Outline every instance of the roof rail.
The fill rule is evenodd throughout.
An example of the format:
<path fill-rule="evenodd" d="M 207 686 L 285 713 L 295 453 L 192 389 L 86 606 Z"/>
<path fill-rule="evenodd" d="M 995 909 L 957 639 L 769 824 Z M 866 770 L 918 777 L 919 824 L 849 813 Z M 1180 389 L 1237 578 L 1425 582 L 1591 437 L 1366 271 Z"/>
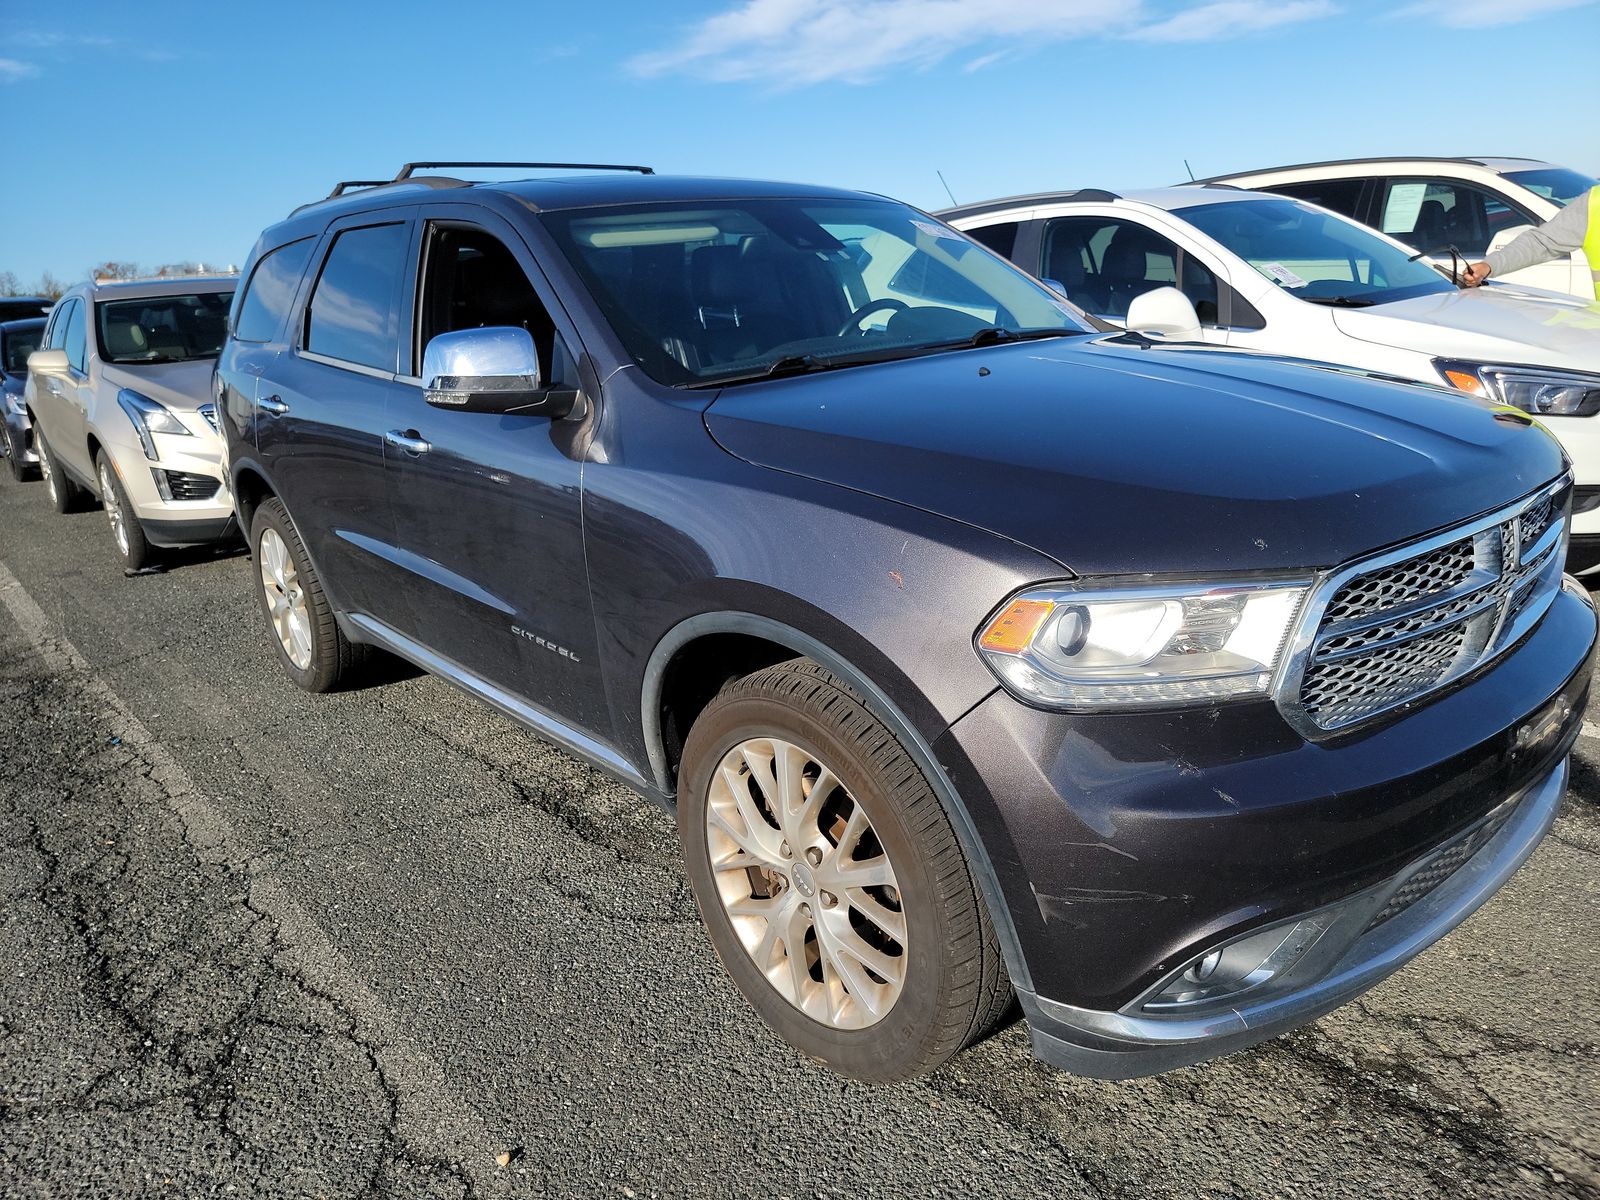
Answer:
<path fill-rule="evenodd" d="M 469 161 L 436 161 L 432 162 L 413 162 L 405 164 L 392 182 L 400 182 L 410 179 L 418 169 L 448 168 L 489 169 L 522 168 L 540 169 L 622 171 L 649 175 L 655 172 L 649 166 L 590 163 Z"/>
<path fill-rule="evenodd" d="M 331 199 L 340 196 L 351 189 L 384 186 L 393 181 L 387 180 L 348 180 L 338 182 L 325 199 Z"/>
<path fill-rule="evenodd" d="M 1027 194 L 961 205 L 940 210 L 933 214 L 947 221 L 1032 205 L 1038 205 L 1076 201 L 1107 202 L 1123 199 L 1116 193 L 1098 187 L 1054 192 Z"/>

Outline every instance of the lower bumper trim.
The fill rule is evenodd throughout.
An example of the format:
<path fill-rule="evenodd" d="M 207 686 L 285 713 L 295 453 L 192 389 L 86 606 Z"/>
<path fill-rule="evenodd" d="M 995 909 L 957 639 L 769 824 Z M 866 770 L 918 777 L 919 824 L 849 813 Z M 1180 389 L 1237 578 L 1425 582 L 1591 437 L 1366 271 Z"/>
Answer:
<path fill-rule="evenodd" d="M 1302 1026 L 1364 993 L 1449 933 L 1488 900 L 1527 859 L 1551 827 L 1567 786 L 1569 764 L 1564 757 L 1550 773 L 1522 793 L 1511 815 L 1481 849 L 1439 885 L 1398 914 L 1358 935 L 1314 981 L 1287 993 L 1191 1018 L 1160 1018 L 1078 1008 L 1019 990 L 1019 999 L 1029 1022 L 1035 1056 L 1054 1066 L 1088 1077 L 1118 1079 L 1151 1075 L 1239 1050 Z M 1392 881 L 1375 888 L 1374 908 L 1393 887 Z"/>
<path fill-rule="evenodd" d="M 204 544 L 222 540 L 236 535 L 238 531 L 236 517 L 230 516 L 197 520 L 150 520 L 141 518 L 140 522 L 148 541 L 165 549 Z"/>

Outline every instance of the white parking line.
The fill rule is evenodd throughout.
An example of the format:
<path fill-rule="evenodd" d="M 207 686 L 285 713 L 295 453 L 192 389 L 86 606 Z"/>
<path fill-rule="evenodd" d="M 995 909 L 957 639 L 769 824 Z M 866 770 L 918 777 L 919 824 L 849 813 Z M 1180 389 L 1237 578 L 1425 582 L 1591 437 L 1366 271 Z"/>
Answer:
<path fill-rule="evenodd" d="M 415 1148 L 446 1161 L 462 1161 L 476 1187 L 499 1191 L 503 1185 L 489 1165 L 494 1144 L 484 1123 L 447 1080 L 440 1066 L 402 1031 L 404 1025 L 362 981 L 316 921 L 258 866 L 251 866 L 251 907 L 272 917 L 278 925 L 278 940 L 295 971 L 346 1008 L 355 1021 L 358 1038 L 373 1048 L 377 1063 L 399 1098 L 398 1124 Z M 258 863 L 260 853 L 242 841 L 228 821 L 199 791 L 190 776 L 58 630 L 4 563 L 0 563 L 0 600 L 52 671 L 76 677 L 88 696 L 104 706 L 107 727 L 151 763 L 151 775 L 167 792 L 169 805 L 183 822 L 198 856 L 212 864 Z"/>

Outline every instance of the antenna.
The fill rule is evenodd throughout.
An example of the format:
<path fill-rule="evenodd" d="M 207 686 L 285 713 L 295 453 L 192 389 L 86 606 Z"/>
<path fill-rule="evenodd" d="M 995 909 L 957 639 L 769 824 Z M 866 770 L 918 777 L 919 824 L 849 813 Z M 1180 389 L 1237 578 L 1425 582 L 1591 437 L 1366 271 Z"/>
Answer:
<path fill-rule="evenodd" d="M 1186 170 L 1188 173 L 1190 182 L 1195 182 L 1195 177 L 1188 161 L 1186 157 L 1183 160 Z"/>
<path fill-rule="evenodd" d="M 936 174 L 948 195 L 952 206 L 957 206 L 958 203 L 951 190 L 941 171 L 936 168 Z"/>

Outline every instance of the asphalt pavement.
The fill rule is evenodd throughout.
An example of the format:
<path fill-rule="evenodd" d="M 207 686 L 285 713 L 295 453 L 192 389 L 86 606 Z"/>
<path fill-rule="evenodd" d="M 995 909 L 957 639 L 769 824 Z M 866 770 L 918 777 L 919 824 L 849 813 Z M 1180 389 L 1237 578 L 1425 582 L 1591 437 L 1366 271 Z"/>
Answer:
<path fill-rule="evenodd" d="M 374 687 L 313 697 L 291 686 L 270 653 L 243 552 L 186 554 L 165 573 L 127 579 L 113 562 L 103 513 L 52 514 L 37 483 L 0 482 L 0 1196 L 551 1196 L 1600 1197 L 1600 735 L 1580 738 L 1572 792 L 1552 836 L 1502 892 L 1452 936 L 1372 993 L 1306 1029 L 1230 1058 L 1152 1079 L 1113 1084 L 1070 1077 L 1031 1060 L 1023 1028 L 1013 1025 L 922 1081 L 887 1088 L 852 1084 L 810 1064 L 766 1032 L 721 972 L 696 918 L 669 815 L 437 680 L 397 668 Z"/>

